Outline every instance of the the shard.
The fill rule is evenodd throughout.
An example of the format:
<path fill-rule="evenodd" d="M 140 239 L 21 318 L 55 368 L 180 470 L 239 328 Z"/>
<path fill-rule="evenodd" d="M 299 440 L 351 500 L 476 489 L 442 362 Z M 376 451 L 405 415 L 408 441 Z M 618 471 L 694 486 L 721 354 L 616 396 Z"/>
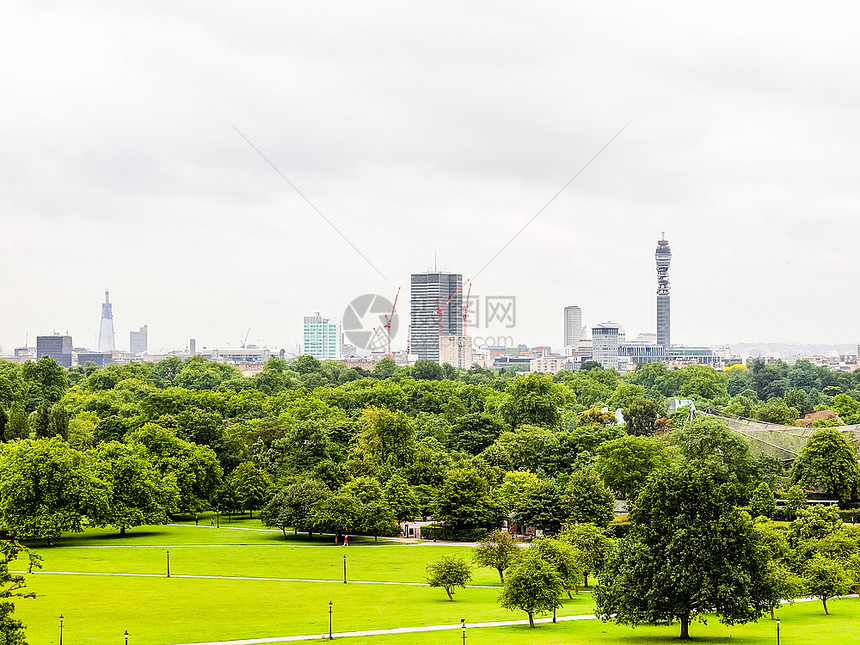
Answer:
<path fill-rule="evenodd" d="M 100 323 L 98 346 L 98 351 L 103 352 L 113 352 L 115 348 L 115 338 L 112 311 L 112 306 L 109 300 L 109 291 L 105 289 L 105 301 L 102 305 L 102 311 Z"/>

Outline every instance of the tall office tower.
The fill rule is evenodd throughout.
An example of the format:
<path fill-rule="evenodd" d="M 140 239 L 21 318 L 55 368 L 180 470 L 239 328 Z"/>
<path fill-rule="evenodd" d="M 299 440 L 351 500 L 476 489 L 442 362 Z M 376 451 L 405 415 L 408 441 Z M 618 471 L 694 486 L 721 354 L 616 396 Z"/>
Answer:
<path fill-rule="evenodd" d="M 604 369 L 618 368 L 619 352 L 619 346 L 625 343 L 625 333 L 623 327 L 619 324 L 615 322 L 605 322 L 592 327 L 592 356 L 593 360 L 601 364 Z"/>
<path fill-rule="evenodd" d="M 135 354 L 145 354 L 148 349 L 148 326 L 144 325 L 137 331 L 130 331 L 130 353 Z"/>
<path fill-rule="evenodd" d="M 667 349 L 670 347 L 670 285 L 668 273 L 672 255 L 668 242 L 665 238 L 665 233 L 663 233 L 656 250 L 655 255 L 657 274 L 657 344 Z"/>
<path fill-rule="evenodd" d="M 109 291 L 105 289 L 105 301 L 102 305 L 102 310 L 99 333 L 98 348 L 99 352 L 113 352 L 115 348 L 115 341 L 112 310 L 112 306 L 109 301 Z"/>
<path fill-rule="evenodd" d="M 564 310 L 564 347 L 577 346 L 582 334 L 582 315 L 580 307 L 576 306 L 567 306 Z"/>
<path fill-rule="evenodd" d="M 303 354 L 311 356 L 318 360 L 339 360 L 342 356 L 342 333 L 340 321 L 323 317 L 317 312 L 314 316 L 304 316 L 304 330 L 303 337 L 304 341 Z"/>
<path fill-rule="evenodd" d="M 457 274 L 429 271 L 411 275 L 410 352 L 422 359 L 439 362 L 440 354 L 440 336 L 464 336 L 463 321 L 462 274 Z"/>
<path fill-rule="evenodd" d="M 47 356 L 51 358 L 58 364 L 64 367 L 71 367 L 72 357 L 72 336 L 55 334 L 48 336 L 37 336 L 36 343 L 36 351 L 37 357 Z"/>

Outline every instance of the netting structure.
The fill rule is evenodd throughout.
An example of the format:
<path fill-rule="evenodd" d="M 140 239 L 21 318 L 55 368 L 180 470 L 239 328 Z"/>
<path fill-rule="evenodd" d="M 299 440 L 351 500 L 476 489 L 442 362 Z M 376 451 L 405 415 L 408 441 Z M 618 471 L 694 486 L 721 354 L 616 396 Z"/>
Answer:
<path fill-rule="evenodd" d="M 732 430 L 745 437 L 748 441 L 753 451 L 772 455 L 784 463 L 789 463 L 795 460 L 810 436 L 818 428 L 792 426 L 770 423 L 728 414 L 708 407 L 706 410 L 698 410 L 693 413 L 717 418 L 726 422 Z M 856 452 L 860 446 L 860 424 L 833 427 L 843 433 Z"/>

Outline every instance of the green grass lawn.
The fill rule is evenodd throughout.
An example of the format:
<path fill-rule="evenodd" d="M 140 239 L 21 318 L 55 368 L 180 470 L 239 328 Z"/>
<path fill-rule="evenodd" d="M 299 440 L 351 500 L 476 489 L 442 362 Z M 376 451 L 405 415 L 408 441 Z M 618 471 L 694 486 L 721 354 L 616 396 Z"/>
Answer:
<path fill-rule="evenodd" d="M 334 602 L 334 631 L 346 631 L 459 623 L 462 617 L 469 623 L 521 619 L 526 615 L 502 610 L 496 603 L 499 589 L 471 587 L 458 590 L 452 603 L 441 589 L 427 586 L 356 584 L 362 581 L 423 583 L 426 564 L 449 554 L 471 555 L 471 549 L 457 546 L 399 544 L 358 540 L 347 548 L 305 539 L 286 541 L 280 532 L 242 530 L 261 527 L 258 521 L 245 518 L 240 525 L 216 529 L 192 524 L 131 529 L 125 537 L 100 529 L 57 540 L 53 548 L 31 545 L 44 559 L 43 572 L 27 577 L 28 587 L 38 598 L 18 600 L 15 613 L 27 624 L 30 644 L 57 643 L 59 614 L 64 614 L 64 643 L 122 643 L 122 633 L 128 629 L 131 645 L 157 645 L 306 634 L 328 633 L 328 601 Z M 538 626 L 471 629 L 466 643 L 631 643 L 666 642 L 677 637 L 678 626 L 629 628 L 588 620 Z M 831 601 L 833 616 L 824 616 L 820 603 L 801 603 L 781 610 L 784 643 L 859 643 L 852 630 L 860 615 L 860 599 Z M 726 628 L 713 619 L 706 625 L 691 624 L 691 635 L 706 642 L 775 643 L 774 622 L 763 619 L 758 624 Z M 342 643 L 460 643 L 460 631 L 435 632 L 342 639 Z M 593 612 L 592 597 L 585 592 L 567 603 L 559 615 L 579 615 Z M 320 579 L 328 582 L 297 582 L 274 580 L 240 580 L 176 577 L 181 575 Z M 493 569 L 473 569 L 473 585 L 498 585 L 498 575 Z M 145 574 L 149 576 L 62 575 L 57 572 Z M 344 554 L 348 561 L 348 585 L 342 583 Z M 166 552 L 169 548 L 171 578 L 166 578 Z"/>

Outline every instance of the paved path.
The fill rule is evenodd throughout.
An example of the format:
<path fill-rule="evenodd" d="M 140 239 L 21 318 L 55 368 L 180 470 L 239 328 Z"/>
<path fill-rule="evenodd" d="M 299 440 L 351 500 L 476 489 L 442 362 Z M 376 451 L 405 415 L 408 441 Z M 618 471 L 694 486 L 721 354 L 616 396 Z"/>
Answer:
<path fill-rule="evenodd" d="M 268 577 L 240 576 L 199 575 L 187 574 L 171 574 L 169 578 L 223 580 L 255 581 L 327 583 L 344 584 L 343 579 L 319 579 Z M 101 576 L 118 577 L 167 578 L 165 573 L 140 573 L 55 571 L 33 570 L 32 575 Z M 381 581 L 349 580 L 347 584 L 408 586 L 427 587 L 427 582 Z M 469 588 L 501 589 L 501 585 L 465 585 Z M 26 570 L 11 572 L 18 574 L 27 574 Z"/>
<path fill-rule="evenodd" d="M 382 635 L 449 630 L 458 630 L 462 628 L 461 623 L 456 624 L 424 626 L 344 632 L 336 632 L 332 634 L 334 638 Z M 221 641 L 211 641 L 179 644 L 175 645 L 259 645 L 269 643 L 278 643 L 295 641 L 318 640 L 327 639 L 328 634 L 302 635 Z M 518 620 L 475 623 L 466 624 L 467 629 L 521 625 L 529 625 L 528 620 Z M 557 617 L 557 622 L 596 619 L 594 614 Z M 535 619 L 534 623 L 551 623 L 552 617 Z"/>
<path fill-rule="evenodd" d="M 269 643 L 276 643 L 315 640 L 327 640 L 327 634 L 299 635 L 223 641 L 211 641 L 175 644 L 176 645 L 263 645 Z M 423 626 L 344 632 L 335 632 L 331 635 L 335 638 L 353 637 L 450 630 L 457 630 L 462 628 L 461 624 Z M 470 623 L 466 625 L 467 629 L 523 625 L 528 625 L 528 620 L 522 620 Z M 555 619 L 560 622 L 597 619 L 597 615 L 591 614 L 560 616 Z M 535 618 L 534 623 L 552 623 L 552 618 Z M 820 601 L 816 598 L 798 598 L 793 602 L 809 602 Z"/>

